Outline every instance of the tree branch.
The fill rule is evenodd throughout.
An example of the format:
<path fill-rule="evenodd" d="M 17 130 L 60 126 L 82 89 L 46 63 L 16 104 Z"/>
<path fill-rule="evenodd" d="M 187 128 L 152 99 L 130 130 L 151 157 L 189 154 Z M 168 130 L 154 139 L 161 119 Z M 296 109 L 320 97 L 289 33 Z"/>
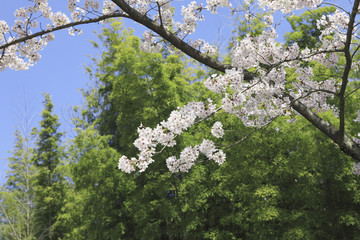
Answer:
<path fill-rule="evenodd" d="M 357 91 L 358 90 L 360 89 L 360 85 L 357 87 L 345 96 L 345 98 L 346 98 Z"/>
<path fill-rule="evenodd" d="M 123 17 L 131 19 L 143 25 L 156 33 L 161 37 L 186 54 L 190 57 L 200 62 L 209 67 L 224 73 L 226 69 L 234 68 L 230 65 L 224 64 L 213 58 L 195 49 L 175 34 L 165 29 L 163 25 L 138 12 L 130 6 L 123 0 L 112 0 L 115 4 L 121 8 L 125 13 L 116 13 L 102 16 L 91 19 L 74 22 L 35 33 L 15 40 L 4 44 L 0 46 L 3 56 L 6 48 L 49 33 L 68 28 L 84 24 L 97 22 L 116 17 Z M 348 26 L 345 48 L 340 50 L 336 50 L 335 52 L 345 52 L 346 62 L 345 69 L 342 78 L 342 86 L 339 94 L 340 98 L 340 131 L 330 123 L 324 120 L 311 111 L 311 109 L 307 107 L 298 100 L 292 99 L 290 98 L 292 102 L 291 105 L 297 112 L 303 116 L 326 135 L 330 138 L 347 154 L 360 161 L 360 147 L 355 144 L 350 137 L 346 135 L 344 131 L 345 121 L 344 115 L 345 111 L 345 92 L 348 81 L 349 73 L 351 69 L 352 57 L 350 53 L 351 40 L 354 23 L 359 3 L 360 0 L 355 0 L 355 1 Z M 246 72 L 244 74 L 244 80 L 252 80 L 257 75 L 254 73 Z"/>
<path fill-rule="evenodd" d="M 291 96 L 290 98 L 291 102 L 291 106 L 300 114 L 304 117 L 312 124 L 321 131 L 338 145 L 342 151 L 356 160 L 360 161 L 360 147 L 353 142 L 351 138 L 345 133 L 339 130 L 333 125 L 327 121 L 325 121 L 298 100 L 294 100 Z"/>
<path fill-rule="evenodd" d="M 130 6 L 123 0 L 112 0 L 116 5 L 120 7 L 123 11 L 127 13 L 131 19 L 145 26 L 153 31 L 177 48 L 186 54 L 190 57 L 200 62 L 209 67 L 224 73 L 226 71 L 224 70 L 234 68 L 230 65 L 224 64 L 202 53 L 196 49 L 192 47 L 173 33 L 167 30 L 160 24 L 154 21 L 148 17 L 140 13 Z M 254 78 L 254 74 L 247 72 L 245 72 L 244 80 L 250 80 Z"/>
<path fill-rule="evenodd" d="M 4 54 L 6 48 L 10 46 L 15 45 L 40 36 L 53 32 L 69 28 L 80 25 L 98 22 L 111 18 L 118 17 L 123 17 L 128 18 L 128 15 L 121 13 L 113 13 L 115 14 L 104 15 L 99 17 L 86 20 L 82 20 L 77 22 L 73 22 L 56 27 L 31 34 L 24 37 L 19 38 L 13 41 L 7 43 L 0 46 L 0 50 L 3 50 L 2 55 Z"/>
<path fill-rule="evenodd" d="M 130 6 L 123 0 L 112 0 L 116 5 L 120 7 L 123 11 L 127 13 L 131 19 L 145 26 L 155 32 L 159 35 L 164 39 L 168 41 L 177 48 L 179 49 L 189 56 L 206 65 L 214 69 L 224 72 L 226 68 L 231 68 L 231 65 L 226 65 L 206 55 L 195 49 L 176 36 L 176 35 L 167 30 L 161 25 L 144 15 L 143 15 Z"/>
<path fill-rule="evenodd" d="M 346 60 L 346 62 L 342 78 L 342 82 L 341 87 L 339 93 L 340 104 L 339 105 L 339 110 L 340 124 L 339 128 L 340 132 L 340 136 L 344 136 L 345 128 L 345 93 L 348 81 L 349 74 L 351 69 L 352 61 L 352 56 L 350 52 L 350 49 L 353 32 L 355 19 L 358 12 L 359 4 L 359 0 L 355 0 L 352 11 L 350 15 L 347 32 L 346 35 L 346 39 L 344 48 L 344 52 Z"/>

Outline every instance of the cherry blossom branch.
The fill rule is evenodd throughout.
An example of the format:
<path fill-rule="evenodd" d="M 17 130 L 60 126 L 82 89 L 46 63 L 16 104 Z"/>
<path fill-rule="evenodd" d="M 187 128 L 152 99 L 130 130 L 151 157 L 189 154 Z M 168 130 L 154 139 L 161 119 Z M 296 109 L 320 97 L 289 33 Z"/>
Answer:
<path fill-rule="evenodd" d="M 225 65 L 218 61 L 208 56 L 193 48 L 189 45 L 179 38 L 174 34 L 167 30 L 161 25 L 144 15 L 143 15 L 130 6 L 123 0 L 112 0 L 116 5 L 120 7 L 123 11 L 127 13 L 131 19 L 145 26 L 155 32 L 164 39 L 168 41 L 177 48 L 179 49 L 189 56 L 202 63 L 214 69 L 224 72 L 228 68 L 232 68 L 228 65 Z"/>
<path fill-rule="evenodd" d="M 193 124 L 198 124 L 211 118 L 212 117 L 221 110 L 222 110 L 221 106 L 220 108 L 214 110 L 214 112 L 213 112 L 206 117 L 198 120 L 194 122 L 196 123 Z"/>
<path fill-rule="evenodd" d="M 99 9 L 99 1 L 85 1 L 84 7 L 74 9 L 77 0 L 69 0 L 68 8 L 72 14 L 72 18 L 75 22 L 71 23 L 67 16 L 60 12 L 52 14 L 50 6 L 35 4 L 36 12 L 40 12 L 45 19 L 50 18 L 53 28 L 44 29 L 37 26 L 37 21 L 30 23 L 33 18 L 32 12 L 20 9 L 16 13 L 19 22 L 14 25 L 12 31 L 4 21 L 0 21 L 0 33 L 5 33 L 12 38 L 0 35 L 3 44 L 0 48 L 2 52 L 0 60 L 6 63 L 3 68 L 26 69 L 41 58 L 36 51 L 46 45 L 47 41 L 52 40 L 52 32 L 68 28 L 73 35 L 76 25 L 98 22 L 113 17 L 126 17 L 148 28 L 150 31 L 144 33 L 143 50 L 159 50 L 161 44 L 155 43 L 157 34 L 165 43 L 173 46 L 204 65 L 226 74 L 222 75 L 213 74 L 205 84 L 211 91 L 224 94 L 222 101 L 222 108 L 226 113 L 234 114 L 242 120 L 245 126 L 256 126 L 261 128 L 267 125 L 269 120 L 292 112 L 291 107 L 334 141 L 346 153 L 360 161 L 360 147 L 345 134 L 345 98 L 351 94 L 345 94 L 354 55 L 360 47 L 352 44 L 352 38 L 357 37 L 354 31 L 356 25 L 355 20 L 360 0 L 355 0 L 351 14 L 337 10 L 334 14 L 320 19 L 316 26 L 322 27 L 320 39 L 322 46 L 318 49 L 302 49 L 296 44 L 287 46 L 278 42 L 276 33 L 272 25 L 258 37 L 245 37 L 231 51 L 231 65 L 225 64 L 210 56 L 216 51 L 212 46 L 200 39 L 193 42 L 185 40 L 186 36 L 194 32 L 198 21 L 203 20 L 202 9 L 215 13 L 218 7 L 231 7 L 227 0 L 222 1 L 212 0 L 206 1 L 208 5 L 204 7 L 194 1 L 182 9 L 183 23 L 174 22 L 174 13 L 165 1 L 134 1 L 120 0 L 104 1 L 103 14 L 114 12 L 100 17 L 100 12 L 93 15 L 91 19 L 87 17 L 90 12 Z M 176 143 L 174 138 L 186 129 L 196 123 L 196 119 L 207 118 L 203 113 L 209 111 L 200 103 L 189 103 L 186 107 L 172 113 L 168 121 L 163 122 L 154 129 L 141 127 L 137 130 L 142 137 L 134 142 L 140 151 L 139 158 L 127 159 L 124 155 L 118 165 L 126 171 L 133 171 L 135 165 L 143 171 L 153 161 L 152 157 L 158 144 L 172 146 Z M 306 65 L 302 66 L 302 62 L 316 61 L 326 67 L 338 64 L 338 53 L 344 53 L 346 62 L 341 77 L 341 89 L 337 95 L 338 83 L 332 78 L 319 82 L 315 81 L 313 67 Z M 215 149 L 212 142 L 205 139 L 203 143 L 195 148 L 191 147 L 185 149 L 180 155 L 180 164 L 174 156 L 166 163 L 173 169 L 187 161 L 188 155 L 194 160 L 201 152 L 221 164 L 225 158 L 224 153 Z M 289 2 L 285 0 L 258 0 L 259 5 L 276 11 L 280 10 L 286 14 L 305 7 L 312 9 L 321 4 L 322 0 L 298 0 Z M 328 94 L 335 94 L 340 98 L 340 124 L 339 129 L 315 114 L 313 110 L 329 110 L 327 100 Z M 293 69 L 296 80 L 289 92 L 287 85 L 289 77 L 286 69 Z M 218 124 L 214 124 L 215 137 L 222 137 L 222 127 Z M 30 27 L 36 28 L 39 32 L 30 35 Z M 212 105 L 211 112 L 216 110 L 216 105 Z M 256 69 L 253 74 L 246 69 Z M 194 162 L 190 161 L 185 170 Z M 118 6 L 121 10 L 114 14 Z M 322 91 L 327 94 L 315 94 Z M 150 12 L 156 12 L 154 17 Z M 187 118 L 180 114 L 185 114 Z"/>
<path fill-rule="evenodd" d="M 121 17 L 129 18 L 130 17 L 126 14 L 122 13 L 112 13 L 114 14 L 104 15 L 96 18 L 92 18 L 87 20 L 83 20 L 66 24 L 60 26 L 45 30 L 34 33 L 17 39 L 4 44 L 0 46 L 0 49 L 4 51 L 7 48 L 13 45 L 20 43 L 26 42 L 26 41 L 46 34 L 65 29 L 80 25 L 99 22 L 110 18 Z"/>
<path fill-rule="evenodd" d="M 328 93 L 333 95 L 337 95 L 337 93 L 327 90 L 323 89 L 315 89 L 317 90 L 313 90 L 306 92 L 306 94 L 296 99 L 297 100 L 303 99 L 309 96 L 314 93 L 321 92 L 323 92 Z"/>
<path fill-rule="evenodd" d="M 179 38 L 176 34 L 169 31 L 164 28 L 164 26 L 154 21 L 148 17 L 140 13 L 136 10 L 130 6 L 123 0 L 112 0 L 113 2 L 125 12 L 126 12 L 131 19 L 150 29 L 177 48 L 186 54 L 190 57 L 209 67 L 224 73 L 226 69 L 230 69 L 234 67 L 230 66 L 232 65 L 224 64 L 213 58 L 207 55 L 202 53 L 196 49 L 192 47 L 187 43 L 183 40 Z M 255 75 L 249 72 L 245 72 L 245 79 L 249 80 L 253 79 Z"/>

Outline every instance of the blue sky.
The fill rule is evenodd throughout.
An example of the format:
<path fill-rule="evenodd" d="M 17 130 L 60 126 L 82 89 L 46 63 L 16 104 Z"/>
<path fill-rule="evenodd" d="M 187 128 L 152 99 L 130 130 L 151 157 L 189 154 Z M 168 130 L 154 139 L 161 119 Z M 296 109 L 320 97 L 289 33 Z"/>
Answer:
<path fill-rule="evenodd" d="M 0 185 L 6 181 L 5 175 L 6 175 L 9 153 L 14 145 L 15 141 L 14 137 L 15 127 L 21 125 L 24 121 L 24 109 L 26 104 L 28 111 L 28 117 L 32 117 L 31 126 L 37 126 L 43 106 L 42 104 L 43 98 L 42 93 L 50 93 L 55 107 L 55 113 L 59 115 L 63 130 L 70 132 L 71 128 L 68 123 L 70 119 L 69 114 L 74 106 L 82 104 L 82 97 L 78 89 L 85 88 L 89 80 L 83 68 L 91 63 L 89 56 L 96 56 L 99 52 L 93 48 L 89 40 L 96 40 L 95 30 L 99 31 L 102 24 L 91 24 L 86 26 L 82 26 L 83 31 L 82 35 L 73 37 L 68 34 L 67 30 L 55 33 L 55 41 L 49 43 L 47 47 L 39 53 L 43 56 L 36 65 L 25 71 L 14 71 L 8 69 L 0 73 L 0 108 L 1 112 L 0 125 Z M 203 22 L 201 30 L 197 33 L 195 37 L 202 38 L 210 42 L 215 41 L 224 46 L 233 27 L 232 21 L 223 16 L 221 18 L 217 17 L 210 22 Z M 4 2 L 0 10 L 0 20 L 6 20 L 11 26 L 14 20 L 14 13 L 17 8 L 25 6 L 29 3 L 25 0 L 12 0 Z M 66 1 L 48 0 L 54 11 L 66 9 Z M 141 36 L 144 29 L 137 24 L 129 22 L 125 22 L 125 27 L 131 27 L 135 29 L 135 34 Z"/>
<path fill-rule="evenodd" d="M 55 41 L 49 43 L 47 47 L 39 53 L 42 55 L 41 59 L 36 65 L 25 71 L 14 71 L 8 69 L 0 73 L 0 107 L 1 111 L 0 130 L 0 183 L 5 182 L 5 172 L 7 168 L 8 161 L 6 159 L 10 156 L 8 151 L 12 149 L 15 141 L 14 136 L 15 127 L 18 126 L 24 122 L 24 108 L 26 103 L 30 117 L 32 117 L 32 125 L 35 126 L 40 119 L 40 114 L 43 108 L 42 104 L 43 98 L 42 93 L 50 93 L 55 106 L 55 112 L 60 116 L 63 129 L 69 129 L 69 125 L 66 123 L 69 119 L 69 112 L 73 106 L 81 104 L 82 99 L 78 89 L 86 87 L 88 80 L 83 67 L 91 62 L 88 55 L 95 55 L 98 53 L 92 47 L 90 41 L 96 39 L 96 35 L 92 31 L 101 29 L 98 24 L 83 26 L 84 34 L 76 37 L 70 36 L 67 31 L 57 32 L 55 35 Z M 5 20 L 11 25 L 14 20 L 13 13 L 18 7 L 27 5 L 28 1 L 18 0 L 13 0 L 5 2 L 0 9 L 0 20 Z M 65 7 L 53 5 L 53 9 L 60 7 Z M 57 1 L 63 3 L 66 1 Z"/>

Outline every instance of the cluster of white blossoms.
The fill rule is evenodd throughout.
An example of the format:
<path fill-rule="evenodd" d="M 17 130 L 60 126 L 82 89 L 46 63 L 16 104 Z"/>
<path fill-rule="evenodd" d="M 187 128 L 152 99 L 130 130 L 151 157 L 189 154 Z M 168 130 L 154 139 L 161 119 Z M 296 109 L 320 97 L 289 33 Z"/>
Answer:
<path fill-rule="evenodd" d="M 140 44 L 140 48 L 142 51 L 149 52 L 156 52 L 160 51 L 162 47 L 159 43 L 155 42 L 155 38 L 153 35 L 152 31 L 145 31 L 143 34 L 143 41 L 141 45 Z"/>
<path fill-rule="evenodd" d="M 34 2 L 34 6 L 19 9 L 15 11 L 14 16 L 17 18 L 14 23 L 10 28 L 6 22 L 0 20 L 0 45 L 8 44 L 20 38 L 24 38 L 32 33 L 32 29 L 39 30 L 38 19 L 40 15 L 53 21 L 53 25 L 57 25 L 68 22 L 68 18 L 62 14 L 58 13 L 52 13 L 51 9 L 48 5 L 46 0 L 38 0 Z M 16 70 L 22 70 L 27 69 L 36 62 L 40 60 L 40 55 L 38 52 L 44 48 L 48 42 L 54 39 L 53 33 L 43 34 L 40 38 L 33 38 L 7 47 L 0 50 L 0 70 L 4 70 L 8 68 Z"/>
<path fill-rule="evenodd" d="M 24 7 L 17 9 L 14 14 L 16 19 L 11 27 L 4 21 L 0 20 L 0 70 L 4 70 L 8 68 L 16 70 L 26 70 L 35 63 L 40 60 L 41 56 L 39 52 L 46 46 L 48 42 L 54 39 L 53 33 L 46 32 L 68 24 L 73 21 L 77 22 L 87 18 L 96 17 L 102 14 L 100 7 L 99 1 L 93 0 L 85 0 L 82 7 L 79 0 L 68 0 L 67 8 L 70 12 L 72 21 L 66 13 L 58 11 L 54 13 L 46 0 L 34 0 L 32 6 Z M 116 11 L 116 5 L 111 1 L 103 1 L 103 14 L 110 14 Z M 81 35 L 81 29 L 76 29 L 72 27 L 68 29 L 71 35 L 75 35 L 76 32 Z M 45 32 L 38 37 L 31 37 L 31 35 L 38 32 Z M 25 38 L 27 40 L 18 41 Z"/>
<path fill-rule="evenodd" d="M 130 5 L 140 12 L 142 13 L 146 13 L 148 17 L 151 17 L 150 12 L 151 9 L 157 9 L 157 10 L 152 19 L 158 22 L 166 28 L 164 29 L 170 30 L 175 33 L 180 37 L 183 37 L 191 34 L 195 32 L 199 21 L 204 21 L 205 19 L 204 15 L 202 14 L 204 10 L 207 10 L 214 14 L 217 13 L 217 9 L 220 7 L 230 7 L 231 5 L 228 0 L 207 0 L 207 5 L 205 6 L 201 3 L 198 4 L 195 0 L 191 2 L 186 6 L 182 6 L 181 11 L 181 15 L 183 15 L 182 21 L 180 22 L 174 20 L 174 16 L 175 12 L 171 10 L 170 1 L 164 0 L 157 0 L 153 1 L 130 1 Z M 213 56 L 218 52 L 217 48 L 201 39 L 191 41 L 190 39 L 189 43 L 192 47 L 208 55 Z M 157 42 L 159 39 L 152 34 L 152 38 L 144 38 L 141 48 L 142 50 L 150 52 L 158 51 L 162 48 Z M 146 36 L 150 36 L 148 32 Z"/>
<path fill-rule="evenodd" d="M 153 162 L 153 157 L 156 152 L 156 148 L 160 145 L 164 147 L 172 147 L 176 145 L 175 138 L 193 125 L 198 121 L 204 120 L 216 112 L 216 106 L 210 101 L 206 107 L 203 102 L 191 102 L 181 108 L 179 108 L 171 113 L 169 118 L 159 124 L 153 129 L 141 126 L 138 129 L 139 137 L 134 142 L 134 144 L 139 150 L 138 158 L 133 158 L 129 159 L 125 156 L 122 156 L 119 160 L 118 168 L 127 172 L 136 170 L 143 171 L 147 168 L 149 164 Z M 225 159 L 225 155 L 220 149 L 218 152 L 212 144 L 210 150 L 205 150 L 209 148 L 198 146 L 186 148 L 180 155 L 180 159 L 177 160 L 176 157 L 171 157 L 167 160 L 167 164 L 171 172 L 182 171 L 187 171 L 194 163 L 200 151 L 213 160 L 221 164 Z M 210 151 L 214 154 L 207 154 Z"/>
<path fill-rule="evenodd" d="M 284 13 L 290 13 L 295 10 L 304 9 L 302 8 L 307 8 L 311 9 L 317 6 L 323 2 L 323 0 L 258 0 L 258 2 L 259 6 L 263 8 L 267 7 L 270 9 L 278 11 L 279 10 L 283 12 Z M 251 0 L 245 0 L 249 5 L 250 1 Z"/>
<path fill-rule="evenodd" d="M 202 39 L 197 39 L 199 40 L 191 41 L 189 42 L 190 46 L 191 46 L 195 49 L 197 49 L 202 52 L 208 55 L 213 56 L 217 54 L 218 52 L 218 51 L 217 47 L 210 44 L 206 42 Z"/>
<path fill-rule="evenodd" d="M 356 175 L 360 175 L 360 163 L 353 163 L 353 168 L 352 173 Z"/>
<path fill-rule="evenodd" d="M 345 13 L 337 10 L 332 14 L 327 16 L 323 15 L 321 19 L 317 21 L 317 28 L 321 31 L 321 35 L 319 38 L 322 44 L 319 49 L 319 51 L 329 50 L 340 49 L 344 46 L 345 41 L 347 32 L 346 30 L 349 22 L 349 16 Z"/>
<path fill-rule="evenodd" d="M 114 2 L 110 1 L 106 0 L 108 1 L 103 1 L 103 7 L 102 14 L 104 15 L 108 15 L 114 13 L 118 8 L 118 7 Z"/>
<path fill-rule="evenodd" d="M 23 7 L 15 11 L 14 16 L 17 18 L 11 27 L 4 21 L 0 21 L 0 46 L 4 45 L 25 37 L 32 33 L 32 29 L 37 29 L 39 24 L 37 19 L 39 14 L 49 19 L 53 15 L 50 8 L 45 0 L 36 0 L 34 6 L 25 8 Z M 9 46 L 0 50 L 0 70 L 4 70 L 7 68 L 18 70 L 28 69 L 28 67 L 37 62 L 40 58 L 38 51 L 43 49 L 47 44 L 47 42 L 53 40 L 54 38 L 52 34 L 44 34 L 41 38 L 35 39 L 29 39 L 23 42 Z M 52 18 L 57 22 L 58 18 Z"/>
<path fill-rule="evenodd" d="M 0 20 L 0 33 L 3 33 L 1 34 L 0 35 L 0 42 L 3 42 L 5 39 L 4 34 L 8 32 L 9 32 L 10 29 L 8 25 L 5 21 Z"/>
<path fill-rule="evenodd" d="M 225 161 L 225 153 L 221 150 L 217 150 L 214 143 L 211 141 L 206 139 L 205 138 L 199 147 L 199 151 L 205 155 L 205 156 L 211 160 L 213 160 L 220 165 Z"/>
<path fill-rule="evenodd" d="M 208 159 L 214 161 L 220 165 L 224 163 L 226 157 L 225 153 L 221 150 L 216 149 L 215 145 L 211 140 L 204 139 L 202 143 L 193 147 L 186 147 L 180 154 L 179 160 L 174 156 L 167 158 L 166 163 L 169 171 L 174 172 L 188 172 L 195 163 L 200 153 L 204 154 Z"/>
<path fill-rule="evenodd" d="M 174 11 L 171 10 L 171 1 L 165 0 L 157 0 L 158 6 L 159 7 L 158 12 L 154 15 L 153 19 L 154 21 L 158 21 L 166 27 L 167 30 L 169 30 L 169 26 L 173 26 L 174 24 L 174 18 L 173 20 L 174 15 Z M 161 17 L 160 15 L 161 12 Z"/>
<path fill-rule="evenodd" d="M 219 75 L 215 74 L 205 80 L 205 86 L 210 90 L 216 93 L 223 95 L 222 104 L 222 109 L 229 113 L 234 114 L 240 118 L 246 126 L 251 126 L 260 127 L 266 124 L 278 115 L 290 115 L 293 111 L 290 106 L 290 98 L 295 99 L 301 99 L 303 104 L 317 111 L 337 110 L 334 106 L 328 104 L 327 100 L 336 94 L 338 85 L 334 79 L 330 78 L 323 81 L 313 81 L 313 71 L 309 64 L 305 65 L 304 62 L 317 61 L 328 67 L 334 66 L 338 61 L 338 56 L 334 51 L 343 45 L 337 43 L 329 44 L 329 40 L 325 37 L 332 33 L 332 36 L 341 36 L 341 33 L 335 34 L 327 29 L 325 29 L 321 39 L 323 41 L 320 49 L 311 50 L 307 49 L 301 50 L 296 43 L 290 46 L 286 46 L 276 41 L 277 35 L 274 29 L 271 26 L 259 36 L 255 37 L 247 36 L 239 42 L 232 48 L 231 57 L 233 69 L 226 70 L 224 75 Z M 330 24 L 335 24 L 337 18 L 343 26 L 345 20 L 343 15 L 336 13 L 331 18 Z M 248 69 L 253 69 L 256 75 L 253 80 L 245 79 L 245 74 Z M 292 82 L 291 85 L 287 84 L 287 76 L 290 72 L 297 80 Z"/>
<path fill-rule="evenodd" d="M 224 134 L 224 131 L 223 126 L 221 122 L 217 121 L 213 126 L 211 132 L 216 138 L 222 138 Z"/>
<path fill-rule="evenodd" d="M 57 27 L 63 25 L 64 25 L 70 22 L 70 20 L 64 13 L 60 12 L 56 12 L 56 13 L 51 14 L 50 19 L 52 21 L 53 27 Z"/>
<path fill-rule="evenodd" d="M 181 13 L 184 17 L 183 19 L 183 23 L 177 22 L 177 24 L 176 24 L 178 28 L 184 35 L 194 33 L 197 26 L 197 22 L 200 21 L 204 20 L 204 16 L 202 14 L 202 6 L 200 3 L 199 5 L 194 1 L 193 1 L 187 6 L 189 7 L 182 6 Z"/>
<path fill-rule="evenodd" d="M 174 156 L 172 156 L 166 159 L 166 163 L 169 170 L 169 171 L 174 172 L 188 172 L 188 171 L 195 163 L 195 162 L 199 155 L 198 147 L 187 147 L 181 152 L 179 160 Z"/>

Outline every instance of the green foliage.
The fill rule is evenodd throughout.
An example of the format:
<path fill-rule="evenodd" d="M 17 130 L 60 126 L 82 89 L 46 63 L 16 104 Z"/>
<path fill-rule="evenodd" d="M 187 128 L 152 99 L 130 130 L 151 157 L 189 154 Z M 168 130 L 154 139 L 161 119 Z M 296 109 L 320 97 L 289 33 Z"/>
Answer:
<path fill-rule="evenodd" d="M 72 163 L 71 171 L 72 181 L 72 188 L 67 192 L 66 203 L 62 210 L 63 214 L 57 219 L 66 231 L 64 239 L 117 239 L 124 234 L 124 226 L 126 223 L 126 217 L 125 213 L 122 209 L 124 199 L 132 189 L 131 177 L 126 180 L 121 176 L 125 174 L 116 169 L 116 162 L 120 155 L 112 148 L 108 146 L 109 137 L 100 136 L 97 130 L 91 127 L 85 130 L 78 130 L 78 134 L 72 141 L 68 154 Z"/>
<path fill-rule="evenodd" d="M 293 31 L 285 34 L 285 38 L 286 42 L 290 45 L 297 42 L 301 49 L 307 48 L 306 47 L 310 49 L 315 47 L 320 43 L 319 39 L 321 32 L 316 26 L 318 21 L 323 15 L 327 15 L 331 13 L 335 12 L 336 8 L 332 6 L 328 6 L 320 8 L 313 10 L 304 12 L 298 16 L 294 16 L 286 17 L 291 26 Z"/>
<path fill-rule="evenodd" d="M 248 5 L 244 4 L 237 12 L 242 13 L 237 17 L 235 21 L 236 25 L 236 29 L 233 32 L 233 37 L 232 42 L 235 41 L 239 41 L 246 37 L 248 35 L 252 37 L 260 36 L 262 32 L 267 29 L 266 18 L 270 15 L 267 12 L 256 8 L 257 9 L 252 9 L 250 5 Z M 232 47 L 233 45 L 231 42 L 229 47 Z"/>
<path fill-rule="evenodd" d="M 315 129 L 304 120 L 299 119 L 296 125 L 287 123 L 285 119 L 279 119 L 266 129 L 257 133 L 247 140 L 227 151 L 227 160 L 221 167 L 209 162 L 198 164 L 190 172 L 183 177 L 179 187 L 181 195 L 183 213 L 187 226 L 187 234 L 197 239 L 354 239 L 360 230 L 360 226 L 355 220 L 360 206 L 356 199 L 359 190 L 356 181 L 357 177 L 351 173 L 352 159 L 343 154 L 321 133 Z M 227 134 L 224 140 L 230 144 L 249 133 L 249 129 L 242 126 L 237 119 L 228 117 L 224 114 L 220 118 L 235 134 Z M 279 127 L 279 132 L 275 131 L 275 127 Z"/>

